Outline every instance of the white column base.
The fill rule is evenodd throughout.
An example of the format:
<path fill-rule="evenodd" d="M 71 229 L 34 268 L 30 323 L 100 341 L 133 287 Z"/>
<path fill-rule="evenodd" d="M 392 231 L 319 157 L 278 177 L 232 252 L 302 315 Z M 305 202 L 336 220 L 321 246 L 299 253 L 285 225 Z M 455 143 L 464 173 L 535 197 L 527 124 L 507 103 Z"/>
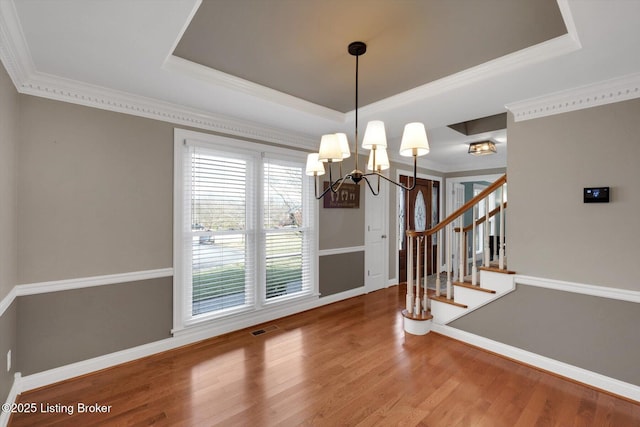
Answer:
<path fill-rule="evenodd" d="M 432 320 L 415 320 L 404 317 L 404 328 L 405 332 L 414 335 L 425 335 L 429 333 L 431 329 Z"/>

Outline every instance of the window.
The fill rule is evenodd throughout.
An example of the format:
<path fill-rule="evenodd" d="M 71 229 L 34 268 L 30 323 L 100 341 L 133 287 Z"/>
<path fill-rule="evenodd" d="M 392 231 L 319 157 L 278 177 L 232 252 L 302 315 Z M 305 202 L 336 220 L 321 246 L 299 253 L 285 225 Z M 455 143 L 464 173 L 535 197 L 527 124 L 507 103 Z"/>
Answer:
<path fill-rule="evenodd" d="M 176 130 L 175 154 L 176 158 L 175 209 L 175 233 L 174 326 L 178 328 L 208 320 L 225 318 L 268 309 L 273 306 L 315 295 L 316 226 L 315 219 L 317 209 L 309 179 L 304 175 L 305 153 L 244 142 L 216 136 Z"/>

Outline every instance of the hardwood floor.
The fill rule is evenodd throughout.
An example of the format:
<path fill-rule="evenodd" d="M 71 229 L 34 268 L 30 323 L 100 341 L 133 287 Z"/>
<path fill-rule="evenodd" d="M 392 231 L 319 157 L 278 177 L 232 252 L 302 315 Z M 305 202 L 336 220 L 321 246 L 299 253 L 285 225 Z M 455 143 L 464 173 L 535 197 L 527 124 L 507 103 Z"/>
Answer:
<path fill-rule="evenodd" d="M 143 359 L 23 394 L 18 402 L 35 403 L 38 408 L 35 414 L 14 414 L 9 426 L 169 425 L 174 426 L 288 426 L 307 425 L 330 426 L 340 425 L 503 426 L 640 426 L 640 406 L 516 363 L 434 333 L 419 337 L 404 334 L 399 306 L 404 299 L 404 288 L 394 287 L 271 322 L 279 328 L 256 337 L 250 334 L 251 328 Z M 111 406 L 107 413 L 77 413 L 78 402 Z M 52 407 L 52 413 L 41 413 L 41 405 Z M 73 408 L 73 415 L 59 412 L 69 407 Z"/>

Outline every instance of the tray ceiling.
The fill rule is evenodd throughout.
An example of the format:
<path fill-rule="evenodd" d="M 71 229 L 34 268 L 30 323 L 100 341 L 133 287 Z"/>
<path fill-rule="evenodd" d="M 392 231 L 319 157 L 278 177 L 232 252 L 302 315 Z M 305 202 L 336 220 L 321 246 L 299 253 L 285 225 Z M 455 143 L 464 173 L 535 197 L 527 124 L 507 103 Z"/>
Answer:
<path fill-rule="evenodd" d="M 360 40 L 368 44 L 368 51 L 360 60 L 360 105 L 366 105 L 562 35 L 567 32 L 556 0 L 514 0 L 400 1 L 377 0 L 269 1 L 237 0 L 233 1 L 206 1 L 202 3 L 174 51 L 174 55 L 205 66 L 340 112 L 346 112 L 354 109 L 354 85 L 355 59 L 346 52 L 349 42 Z"/>

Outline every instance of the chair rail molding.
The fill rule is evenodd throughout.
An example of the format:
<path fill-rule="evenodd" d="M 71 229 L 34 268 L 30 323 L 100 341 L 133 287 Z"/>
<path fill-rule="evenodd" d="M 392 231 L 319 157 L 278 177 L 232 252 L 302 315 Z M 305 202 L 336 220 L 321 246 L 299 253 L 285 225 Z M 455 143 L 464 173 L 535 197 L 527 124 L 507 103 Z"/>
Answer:
<path fill-rule="evenodd" d="M 139 271 L 97 276 L 67 279 L 61 280 L 15 285 L 11 290 L 0 302 L 0 317 L 17 297 L 31 295 L 100 286 L 160 278 L 173 276 L 173 268 L 164 268 L 160 269 Z"/>
<path fill-rule="evenodd" d="M 515 283 L 518 285 L 523 285 L 541 287 L 549 289 L 575 293 L 630 302 L 640 303 L 640 291 L 585 284 L 545 278 L 516 274 L 515 277 Z"/>

